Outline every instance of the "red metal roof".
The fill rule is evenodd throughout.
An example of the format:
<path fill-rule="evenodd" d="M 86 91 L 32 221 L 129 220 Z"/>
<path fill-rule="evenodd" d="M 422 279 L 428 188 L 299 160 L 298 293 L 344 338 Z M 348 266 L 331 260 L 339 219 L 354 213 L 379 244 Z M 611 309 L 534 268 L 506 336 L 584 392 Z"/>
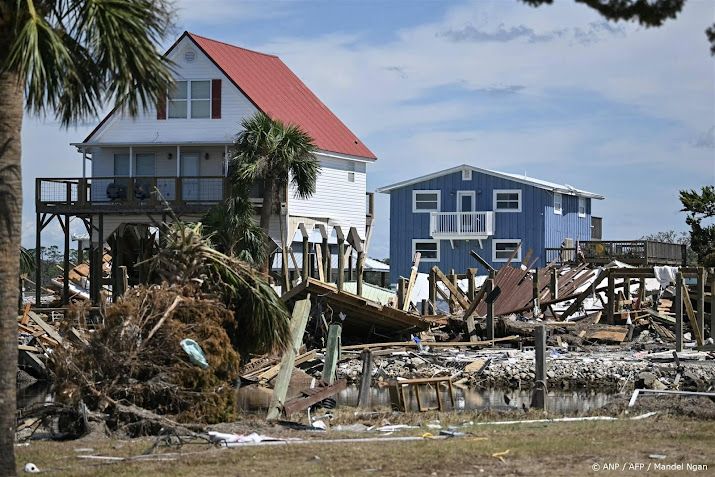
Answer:
<path fill-rule="evenodd" d="M 252 102 L 259 109 L 275 119 L 299 126 L 311 136 L 319 149 L 373 160 L 377 158 L 278 57 L 249 50 L 187 32 L 187 34 L 197 45 Z"/>

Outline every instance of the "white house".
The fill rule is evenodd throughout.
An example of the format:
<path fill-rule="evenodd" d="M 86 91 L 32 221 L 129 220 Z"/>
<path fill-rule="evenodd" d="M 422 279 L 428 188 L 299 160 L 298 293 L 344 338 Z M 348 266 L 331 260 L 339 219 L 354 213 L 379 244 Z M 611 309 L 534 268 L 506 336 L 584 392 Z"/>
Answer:
<path fill-rule="evenodd" d="M 289 189 L 280 214 L 275 216 L 269 235 L 279 243 L 280 220 L 286 237 L 293 237 L 299 222 L 311 228 L 320 223 L 331 229 L 335 224 L 345 228 L 356 227 L 361 238 L 366 240 L 366 218 L 370 213 L 366 205 L 366 165 L 377 158 L 278 57 L 254 51 L 184 32 L 165 54 L 175 65 L 176 86 L 162 102 L 134 119 L 115 109 L 81 142 L 73 144 L 83 156 L 84 177 L 75 179 L 38 179 L 38 212 L 83 215 L 96 219 L 101 213 L 105 240 L 119 224 L 147 222 L 147 214 L 159 212 L 162 206 L 148 193 L 156 187 L 179 215 L 189 218 L 198 216 L 223 199 L 226 188 L 227 159 L 242 120 L 260 110 L 287 123 L 296 124 L 312 136 L 318 148 L 316 155 L 322 165 L 315 193 L 310 199 L 299 199 Z M 258 206 L 260 194 L 257 186 L 251 195 Z"/>

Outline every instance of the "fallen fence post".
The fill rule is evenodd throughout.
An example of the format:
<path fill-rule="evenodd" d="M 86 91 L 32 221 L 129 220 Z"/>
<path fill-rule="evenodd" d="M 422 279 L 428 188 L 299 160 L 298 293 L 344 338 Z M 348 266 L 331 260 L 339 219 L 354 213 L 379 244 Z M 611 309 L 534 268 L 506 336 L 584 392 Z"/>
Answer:
<path fill-rule="evenodd" d="M 290 325 L 291 331 L 291 342 L 288 348 L 283 355 L 279 372 L 275 384 L 267 416 L 267 420 L 275 420 L 280 417 L 285 401 L 291 376 L 292 376 L 296 356 L 303 341 L 303 337 L 310 313 L 311 308 L 310 297 L 308 293 L 305 299 L 296 301 L 293 311 Z"/>
<path fill-rule="evenodd" d="M 358 407 L 362 409 L 369 409 L 371 405 L 371 387 L 372 377 L 373 361 L 372 352 L 368 349 L 364 349 L 361 354 L 362 360 L 362 371 L 358 401 Z"/>
<path fill-rule="evenodd" d="M 546 330 L 544 325 L 539 325 L 534 329 L 535 351 L 535 386 L 532 394 L 531 407 L 541 409 L 545 409 L 545 402 L 547 386 L 546 367 Z"/>
<path fill-rule="evenodd" d="M 339 359 L 341 340 L 342 325 L 339 323 L 334 323 L 329 326 L 322 376 L 322 380 L 331 386 L 335 381 L 335 376 L 337 363 Z"/>

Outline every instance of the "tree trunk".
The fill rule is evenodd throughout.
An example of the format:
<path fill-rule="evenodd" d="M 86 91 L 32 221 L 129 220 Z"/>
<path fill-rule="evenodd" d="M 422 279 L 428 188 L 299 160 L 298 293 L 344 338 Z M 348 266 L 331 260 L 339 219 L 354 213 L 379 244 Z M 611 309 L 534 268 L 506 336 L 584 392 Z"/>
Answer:
<path fill-rule="evenodd" d="M 267 237 L 270 238 L 269 228 L 270 226 L 270 220 L 273 213 L 274 205 L 275 188 L 276 184 L 274 178 L 267 178 L 264 182 L 263 198 L 260 219 L 260 226 L 265 232 Z M 266 258 L 260 269 L 263 273 L 270 273 L 270 251 L 268 251 Z"/>
<path fill-rule="evenodd" d="M 17 333 L 19 258 L 21 235 L 22 187 L 21 180 L 21 131 L 23 115 L 23 88 L 19 76 L 12 72 L 2 72 L 0 76 L 0 364 L 0 476 L 15 475 L 14 443 L 15 435 L 16 413 Z"/>

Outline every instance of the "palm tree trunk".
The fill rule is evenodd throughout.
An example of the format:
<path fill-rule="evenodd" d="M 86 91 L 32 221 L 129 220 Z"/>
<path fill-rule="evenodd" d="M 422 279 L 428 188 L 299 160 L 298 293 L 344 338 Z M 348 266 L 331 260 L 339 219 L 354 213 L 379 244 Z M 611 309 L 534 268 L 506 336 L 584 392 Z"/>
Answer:
<path fill-rule="evenodd" d="M 270 220 L 273 213 L 276 182 L 273 178 L 266 178 L 264 182 L 264 187 L 261 212 L 260 217 L 260 226 L 265 232 L 267 237 L 270 238 L 269 228 L 270 226 Z M 268 254 L 260 269 L 264 273 L 269 273 L 270 269 L 270 254 Z"/>
<path fill-rule="evenodd" d="M 22 197 L 21 172 L 21 133 L 24 97 L 22 84 L 18 75 L 13 72 L 1 72 L 0 77 L 0 476 L 15 475 L 14 445 L 16 417 L 17 328 L 19 263 L 18 256 L 20 250 Z M 0 44 L 9 44 L 0 40 Z"/>

